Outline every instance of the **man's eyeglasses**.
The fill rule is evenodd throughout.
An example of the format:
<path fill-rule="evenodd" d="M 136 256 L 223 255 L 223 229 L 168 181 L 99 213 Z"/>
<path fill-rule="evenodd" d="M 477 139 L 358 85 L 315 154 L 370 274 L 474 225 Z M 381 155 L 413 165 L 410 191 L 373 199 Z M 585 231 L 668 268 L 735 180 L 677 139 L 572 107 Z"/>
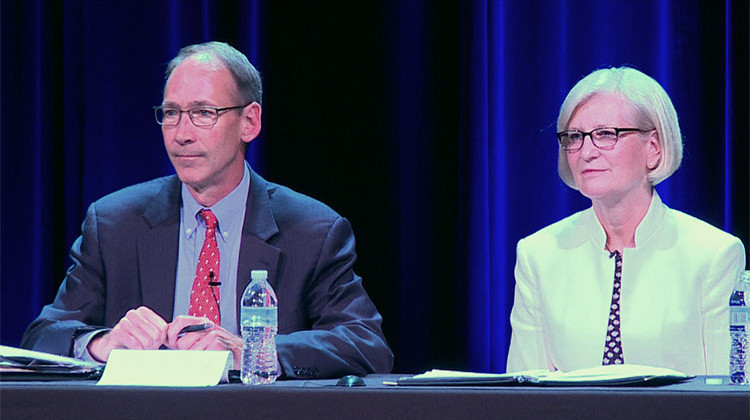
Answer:
<path fill-rule="evenodd" d="M 179 124 L 182 113 L 187 113 L 190 119 L 195 126 L 202 127 L 207 127 L 215 125 L 221 112 L 229 110 L 244 108 L 253 102 L 245 105 L 226 107 L 199 106 L 191 108 L 187 110 L 182 110 L 178 108 L 169 106 L 154 106 L 155 117 L 158 124 L 165 126 L 175 126 Z"/>
<path fill-rule="evenodd" d="M 614 148 L 619 138 L 620 133 L 625 132 L 649 132 L 654 130 L 652 129 L 626 128 L 608 127 L 601 127 L 588 132 L 584 132 L 577 130 L 568 130 L 557 133 L 557 137 L 561 148 L 569 152 L 576 151 L 582 148 L 583 143 L 586 136 L 590 136 L 593 145 L 600 149 L 610 149 Z"/>

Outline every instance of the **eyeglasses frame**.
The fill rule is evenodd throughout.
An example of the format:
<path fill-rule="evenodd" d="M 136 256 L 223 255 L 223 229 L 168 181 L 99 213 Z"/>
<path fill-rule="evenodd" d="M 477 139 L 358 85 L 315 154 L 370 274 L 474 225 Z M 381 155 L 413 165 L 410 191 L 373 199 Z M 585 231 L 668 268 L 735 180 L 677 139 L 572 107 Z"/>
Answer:
<path fill-rule="evenodd" d="M 583 146 L 586 136 L 590 138 L 592 143 L 597 149 L 604 150 L 610 150 L 614 148 L 619 140 L 620 133 L 625 132 L 648 132 L 656 130 L 654 129 L 626 128 L 613 127 L 599 127 L 588 132 L 584 132 L 579 130 L 567 130 L 559 132 L 556 134 L 560 148 L 569 152 L 574 152 L 580 150 Z M 594 139 L 593 134 L 596 131 L 603 130 L 605 129 L 610 129 L 615 131 L 615 142 L 610 146 L 599 146 Z M 582 136 L 582 140 L 579 147 L 573 149 L 567 148 L 562 145 L 562 136 L 571 133 L 580 133 Z"/>
<path fill-rule="evenodd" d="M 174 127 L 180 124 L 182 113 L 187 113 L 192 124 L 198 127 L 213 127 L 218 121 L 219 116 L 221 116 L 221 112 L 229 110 L 245 108 L 255 102 L 251 102 L 245 105 L 242 105 L 226 107 L 202 106 L 197 106 L 184 110 L 177 108 L 168 107 L 169 109 L 173 109 L 179 112 L 179 116 L 177 120 L 174 124 L 164 124 L 163 120 L 160 123 L 158 116 L 159 110 L 165 109 L 164 105 L 154 106 L 153 109 L 155 118 L 158 124 L 162 126 Z M 191 111 L 195 110 L 198 109 L 213 109 L 218 114 L 212 124 L 205 125 L 197 124 L 193 118 Z"/>

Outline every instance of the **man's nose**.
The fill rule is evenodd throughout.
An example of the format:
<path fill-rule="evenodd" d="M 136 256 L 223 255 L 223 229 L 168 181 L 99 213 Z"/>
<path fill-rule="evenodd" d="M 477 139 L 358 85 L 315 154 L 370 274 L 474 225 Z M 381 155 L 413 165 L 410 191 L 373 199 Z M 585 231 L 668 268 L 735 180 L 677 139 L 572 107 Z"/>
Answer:
<path fill-rule="evenodd" d="M 194 141 L 193 130 L 195 127 L 190 118 L 188 112 L 183 112 L 185 113 L 181 113 L 181 117 L 178 122 L 174 129 L 174 140 L 179 143 L 183 144 L 188 143 Z"/>

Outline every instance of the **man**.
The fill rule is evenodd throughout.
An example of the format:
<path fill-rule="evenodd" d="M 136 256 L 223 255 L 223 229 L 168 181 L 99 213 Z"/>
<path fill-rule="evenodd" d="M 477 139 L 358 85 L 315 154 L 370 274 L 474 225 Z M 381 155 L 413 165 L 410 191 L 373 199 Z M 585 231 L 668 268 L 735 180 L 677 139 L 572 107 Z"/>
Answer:
<path fill-rule="evenodd" d="M 254 270 L 266 270 L 278 297 L 279 331 L 276 342 L 283 376 L 294 378 L 334 377 L 352 373 L 389 372 L 394 359 L 381 331 L 381 318 L 365 291 L 360 278 L 351 271 L 356 258 L 353 233 L 348 221 L 320 202 L 264 180 L 243 160 L 248 145 L 261 130 L 261 77 L 243 54 L 225 43 L 210 42 L 183 48 L 167 67 L 163 104 L 155 108 L 157 121 L 161 124 L 165 147 L 177 174 L 120 190 L 90 205 L 81 233 L 70 252 L 73 263 L 52 304 L 46 306 L 24 334 L 22 347 L 105 362 L 113 348 L 153 349 L 157 348 L 231 350 L 236 368 L 240 367 L 242 342 L 238 334 L 239 299 Z M 208 323 L 214 326 L 208 330 L 177 336 L 184 326 Z"/>

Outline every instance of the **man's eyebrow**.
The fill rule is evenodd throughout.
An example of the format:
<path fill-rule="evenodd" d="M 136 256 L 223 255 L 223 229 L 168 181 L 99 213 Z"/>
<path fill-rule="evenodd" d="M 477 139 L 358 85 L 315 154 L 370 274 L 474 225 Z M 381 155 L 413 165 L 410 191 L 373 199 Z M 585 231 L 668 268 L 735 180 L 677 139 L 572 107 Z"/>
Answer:
<path fill-rule="evenodd" d="M 195 101 L 192 101 L 188 103 L 189 108 L 190 107 L 205 106 L 215 106 L 215 104 L 209 101 L 203 100 L 199 100 Z"/>
<path fill-rule="evenodd" d="M 204 100 L 198 100 L 196 101 L 190 101 L 184 109 L 188 109 L 196 107 L 207 106 L 216 106 L 212 102 Z M 180 105 L 174 102 L 170 101 L 166 101 L 162 103 L 162 107 L 180 108 Z"/>

